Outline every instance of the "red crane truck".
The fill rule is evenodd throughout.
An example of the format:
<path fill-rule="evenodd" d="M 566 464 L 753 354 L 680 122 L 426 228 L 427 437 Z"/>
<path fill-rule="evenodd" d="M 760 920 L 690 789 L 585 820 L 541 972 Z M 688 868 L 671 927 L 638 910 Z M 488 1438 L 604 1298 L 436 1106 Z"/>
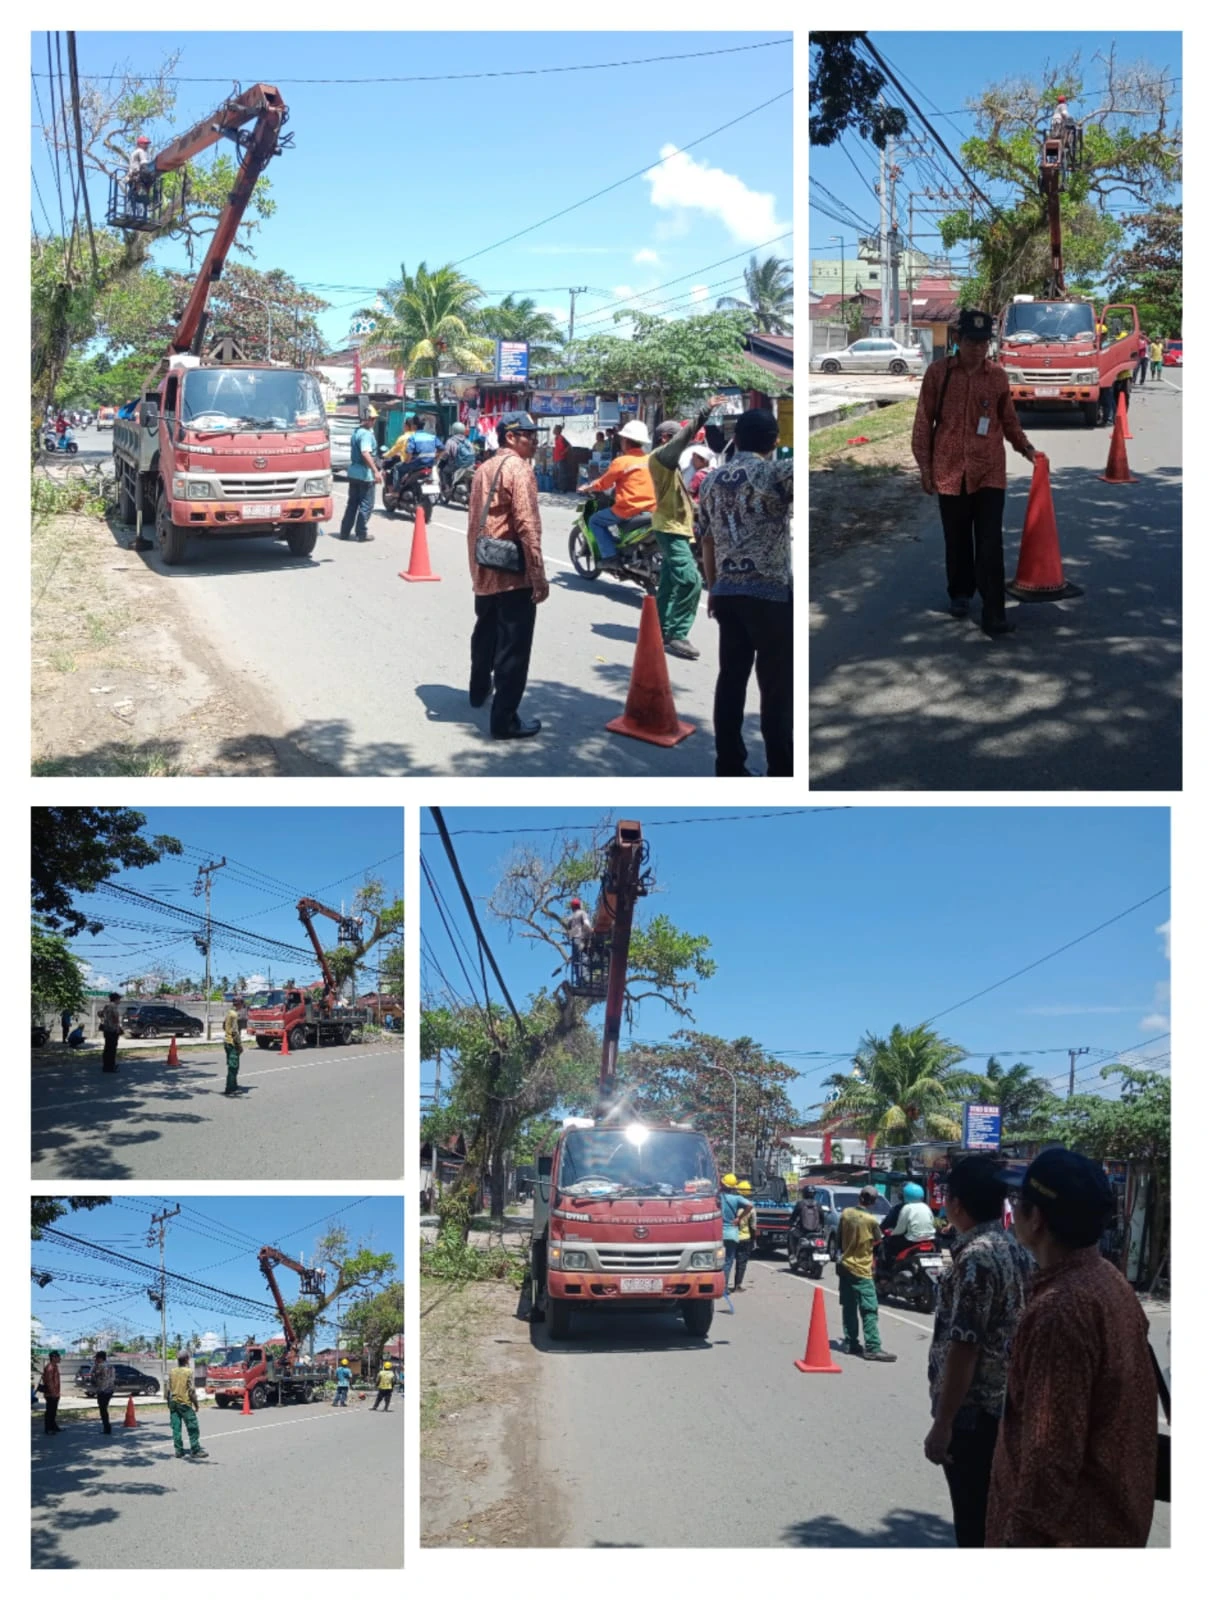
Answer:
<path fill-rule="evenodd" d="M 616 1086 L 616 1066 L 625 991 L 631 927 L 636 899 L 647 891 L 646 848 L 639 822 L 623 821 L 607 847 L 592 940 L 569 967 L 568 994 L 606 1002 L 597 1116 L 567 1118 L 552 1154 L 538 1159 L 530 1260 L 531 1319 L 545 1322 L 553 1341 L 569 1337 L 574 1310 L 678 1311 L 692 1336 L 707 1337 L 716 1302 L 725 1292 L 723 1230 L 717 1169 L 708 1138 L 690 1125 L 644 1120 Z"/>
<path fill-rule="evenodd" d="M 243 1405 L 246 1392 L 252 1409 L 260 1409 L 269 1404 L 311 1403 L 322 1398 L 327 1372 L 300 1359 L 300 1344 L 273 1271 L 274 1263 L 290 1268 L 301 1276 L 301 1292 L 306 1296 L 323 1297 L 325 1273 L 323 1269 L 307 1267 L 268 1245 L 258 1252 L 258 1265 L 272 1292 L 285 1337 L 281 1351 L 256 1343 L 224 1350 L 208 1367 L 205 1388 L 220 1408 Z"/>
<path fill-rule="evenodd" d="M 321 969 L 323 984 L 311 988 L 297 987 L 269 990 L 248 1008 L 248 1027 L 260 1049 L 281 1048 L 282 1035 L 286 1032 L 289 1050 L 299 1050 L 311 1045 L 344 1045 L 361 1041 L 370 1017 L 368 1010 L 341 1005 L 338 987 L 313 924 L 314 915 L 326 915 L 338 924 L 338 942 L 356 944 L 360 941 L 360 922 L 307 897 L 297 903 L 297 913 L 308 934 Z"/>
<path fill-rule="evenodd" d="M 1044 138 L 1039 169 L 1039 185 L 1046 202 L 1050 236 L 1051 269 L 1044 296 L 1015 295 L 999 317 L 997 359 L 1007 373 L 1013 402 L 1021 408 L 1078 410 L 1086 427 L 1096 426 L 1101 388 L 1110 389 L 1121 371 L 1135 363 L 1140 326 L 1135 305 L 1105 305 L 1097 318 L 1093 301 L 1066 294 L 1062 245 L 1060 199 L 1062 188 L 1082 158 L 1082 130 L 1064 115 Z"/>
<path fill-rule="evenodd" d="M 156 549 L 165 567 L 184 561 L 190 538 L 221 539 L 273 538 L 285 541 L 292 556 L 308 556 L 313 551 L 320 525 L 333 516 L 329 430 L 319 385 L 311 372 L 276 363 L 243 361 L 231 341 L 204 357 L 208 297 L 222 270 L 255 185 L 270 160 L 288 146 L 290 136 L 281 133 L 288 111 L 276 87 L 259 84 L 234 97 L 152 157 L 142 180 L 113 176 L 107 221 L 124 232 L 158 231 L 164 223 L 163 178 L 224 137 L 232 139 L 240 153 L 240 166 L 190 296 L 165 356 L 143 387 L 137 417 L 114 422 L 113 451 L 122 522 L 136 526 L 136 545 L 143 546 L 143 522 L 154 522 Z"/>

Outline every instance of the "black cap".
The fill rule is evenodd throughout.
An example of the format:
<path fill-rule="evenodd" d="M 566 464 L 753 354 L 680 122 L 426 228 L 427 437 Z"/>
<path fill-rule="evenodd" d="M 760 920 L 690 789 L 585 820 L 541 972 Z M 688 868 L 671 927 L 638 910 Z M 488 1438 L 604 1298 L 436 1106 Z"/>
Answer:
<path fill-rule="evenodd" d="M 512 411 L 504 414 L 500 419 L 498 427 L 502 434 L 512 431 L 519 432 L 538 432 L 538 424 L 526 411 Z"/>
<path fill-rule="evenodd" d="M 1023 1177 L 1022 1192 L 1031 1207 L 1041 1210 L 1050 1223 L 1055 1218 L 1071 1218 L 1078 1222 L 1102 1223 L 1113 1210 L 1114 1198 L 1110 1181 L 1099 1164 L 1077 1152 L 1058 1147 L 1045 1150 L 1032 1161 Z"/>
<path fill-rule="evenodd" d="M 112 1001 L 118 1001 L 122 996 L 117 992 L 110 992 L 108 998 Z"/>
<path fill-rule="evenodd" d="M 976 308 L 967 308 L 960 313 L 959 324 L 960 338 L 987 342 L 993 337 L 994 327 L 993 319 L 990 313 Z"/>

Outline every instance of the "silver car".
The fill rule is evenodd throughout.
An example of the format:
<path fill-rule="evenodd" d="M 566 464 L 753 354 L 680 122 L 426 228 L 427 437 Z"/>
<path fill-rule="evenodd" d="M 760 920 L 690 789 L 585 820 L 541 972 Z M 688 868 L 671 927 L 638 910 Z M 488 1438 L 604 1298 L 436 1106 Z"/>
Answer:
<path fill-rule="evenodd" d="M 810 371 L 828 373 L 862 372 L 922 375 L 927 365 L 924 351 L 920 345 L 904 346 L 891 338 L 871 337 L 853 343 L 843 350 L 824 353 L 811 359 Z"/>

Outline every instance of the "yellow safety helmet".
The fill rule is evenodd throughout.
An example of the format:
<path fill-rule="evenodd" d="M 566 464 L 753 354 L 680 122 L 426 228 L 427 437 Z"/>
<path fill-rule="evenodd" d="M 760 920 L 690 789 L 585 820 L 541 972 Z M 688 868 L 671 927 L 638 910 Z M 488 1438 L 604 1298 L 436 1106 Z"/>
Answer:
<path fill-rule="evenodd" d="M 348 1358 L 340 1358 L 339 1365 L 342 1366 L 348 1366 Z"/>
<path fill-rule="evenodd" d="M 747 1194 L 752 1192 L 752 1184 L 747 1180 L 741 1180 L 737 1186 L 740 1191 Z"/>
<path fill-rule="evenodd" d="M 370 420 L 376 420 L 378 417 L 378 410 L 371 404 L 367 409 L 367 418 Z"/>
<path fill-rule="evenodd" d="M 738 1186 L 738 1180 L 735 1174 L 731 1172 L 725 1174 L 721 1180 L 723 1188 L 734 1188 Z"/>
<path fill-rule="evenodd" d="M 392 1363 L 390 1359 L 385 1359 L 383 1363 L 384 1370 L 392 1368 Z"/>

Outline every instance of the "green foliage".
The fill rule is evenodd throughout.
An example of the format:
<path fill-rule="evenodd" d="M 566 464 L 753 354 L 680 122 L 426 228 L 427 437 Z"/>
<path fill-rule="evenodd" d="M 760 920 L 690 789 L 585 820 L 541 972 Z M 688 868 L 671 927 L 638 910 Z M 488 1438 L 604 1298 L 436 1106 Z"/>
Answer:
<path fill-rule="evenodd" d="M 52 1011 L 57 1013 L 65 1009 L 74 1012 L 83 1008 L 86 998 L 82 966 L 72 954 L 62 936 L 48 932 L 35 921 L 31 926 L 31 1009 L 34 1017 Z"/>
<path fill-rule="evenodd" d="M 517 298 L 511 293 L 495 305 L 483 307 L 474 312 L 471 319 L 471 331 L 488 339 L 526 340 L 529 344 L 530 369 L 535 372 L 551 371 L 565 338 L 551 313 L 539 311 L 535 301 L 528 297 Z"/>
<path fill-rule="evenodd" d="M 441 1225 L 436 1244 L 422 1246 L 420 1262 L 422 1275 L 450 1283 L 463 1283 L 475 1281 L 506 1280 L 520 1289 L 527 1270 L 526 1260 L 520 1253 L 503 1248 L 473 1246 L 466 1241 L 466 1225 L 461 1232 L 459 1222 L 452 1220 Z"/>
<path fill-rule="evenodd" d="M 315 1261 L 328 1269 L 325 1296 L 298 1300 L 289 1306 L 291 1320 L 301 1341 L 306 1341 L 325 1311 L 333 1302 L 357 1289 L 366 1289 L 376 1296 L 384 1287 L 383 1279 L 399 1269 L 391 1252 L 374 1252 L 363 1244 L 351 1249 L 348 1229 L 335 1225 L 328 1233 L 315 1242 Z"/>
<path fill-rule="evenodd" d="M 353 917 L 364 917 L 364 932 L 357 944 L 342 944 L 324 952 L 339 988 L 346 982 L 369 951 L 385 939 L 401 937 L 403 925 L 403 901 L 399 899 L 387 904 L 383 882 L 369 877 L 355 893 L 351 909 Z"/>
<path fill-rule="evenodd" d="M 824 1081 L 835 1091 L 823 1108 L 826 1116 L 846 1118 L 865 1134 L 875 1134 L 882 1143 L 912 1143 L 926 1138 L 953 1139 L 960 1137 L 960 1101 L 981 1092 L 984 1081 L 979 1075 L 958 1070 L 958 1063 L 966 1057 L 963 1049 L 922 1024 L 907 1030 L 896 1024 L 886 1040 L 867 1033 L 855 1055 L 851 1074 L 834 1073 Z"/>
<path fill-rule="evenodd" d="M 815 146 L 831 146 L 850 128 L 882 150 L 889 137 L 898 137 L 906 130 L 906 112 L 879 104 L 880 92 L 887 82 L 883 74 L 858 53 L 863 34 L 816 32 L 810 34 L 810 143 Z"/>
<path fill-rule="evenodd" d="M 1003 1140 L 1037 1140 L 1048 1137 L 1054 1110 L 1060 1103 L 1049 1089 L 1046 1081 L 1035 1076 L 1027 1065 L 1018 1063 L 1008 1069 L 1002 1067 L 996 1057 L 989 1057 L 985 1077 L 975 1096 L 982 1103 L 997 1105 L 1001 1110 L 1001 1135 Z"/>
<path fill-rule="evenodd" d="M 67 514 L 79 514 L 100 518 L 104 516 L 107 502 L 95 483 L 87 477 L 73 476 L 64 481 L 51 478 L 38 470 L 31 473 L 30 486 L 31 522 L 36 528 L 52 517 Z"/>
<path fill-rule="evenodd" d="M 384 1345 L 404 1332 L 404 1286 L 398 1278 L 381 1289 L 358 1300 L 343 1315 L 343 1331 L 347 1341 L 365 1349 L 369 1359 L 369 1370 L 376 1370 L 381 1362 Z"/>
<path fill-rule="evenodd" d="M 1144 1163 L 1161 1181 L 1165 1187 L 1169 1186 L 1171 1143 L 1171 1083 L 1168 1075 L 1113 1063 L 1101 1069 L 1101 1078 L 1119 1076 L 1121 1083 L 1119 1099 L 1109 1099 L 1089 1094 L 1080 1094 L 1059 1102 L 1053 1119 L 1053 1136 L 1097 1159 Z"/>
<path fill-rule="evenodd" d="M 1115 259 L 1112 269 L 1115 282 L 1112 299 L 1137 303 L 1142 327 L 1161 337 L 1182 337 L 1183 301 L 1182 207 L 1158 203 L 1149 210 L 1128 219 L 1129 228 L 1135 230 L 1135 236 Z"/>
<path fill-rule="evenodd" d="M 723 297 L 717 301 L 717 309 L 750 309 L 752 327 L 759 332 L 770 334 L 790 334 L 792 330 L 793 280 L 791 262 L 772 255 L 759 262 L 757 256 L 752 256 L 744 274 L 747 298 Z"/>
<path fill-rule="evenodd" d="M 95 935 L 105 924 L 72 908 L 72 893 L 89 894 L 121 868 L 141 867 L 158 862 L 164 854 L 181 855 L 181 844 L 165 834 L 148 839 L 142 833 L 147 817 L 135 810 L 118 807 L 33 807 L 31 813 L 31 906 L 50 930 L 62 928 L 73 935 L 85 929 Z"/>
<path fill-rule="evenodd" d="M 39 1240 L 42 1236 L 42 1229 L 51 1226 L 70 1211 L 90 1210 L 113 1203 L 111 1198 L 97 1196 L 73 1197 L 31 1196 L 31 1240 Z"/>
<path fill-rule="evenodd" d="M 485 372 L 491 368 L 492 342 L 476 330 L 480 288 L 450 264 L 431 271 L 423 260 L 412 275 L 402 263 L 400 278 L 387 286 L 381 297 L 388 307 L 386 315 L 381 307 L 368 307 L 358 314 L 375 320 L 374 347 L 387 353 L 387 359 L 410 377 L 435 377 L 440 372 Z"/>
<path fill-rule="evenodd" d="M 720 310 L 672 321 L 638 311 L 615 313 L 615 321 L 631 320 L 634 332 L 630 338 L 602 334 L 574 342 L 565 352 L 565 366 L 583 376 L 588 387 L 601 392 L 636 392 L 668 413 L 696 403 L 705 392 L 731 386 L 753 387 L 760 381 L 758 369 L 744 358 L 743 340 L 755 322 L 752 311 Z"/>

